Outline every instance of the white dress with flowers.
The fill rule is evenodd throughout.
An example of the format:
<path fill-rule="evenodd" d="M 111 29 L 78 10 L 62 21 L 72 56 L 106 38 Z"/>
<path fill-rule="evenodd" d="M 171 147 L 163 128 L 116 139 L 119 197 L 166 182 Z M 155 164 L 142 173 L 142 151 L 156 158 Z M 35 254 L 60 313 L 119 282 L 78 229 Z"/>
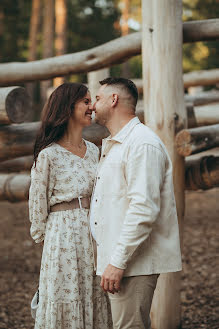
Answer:
<path fill-rule="evenodd" d="M 44 241 L 39 284 L 39 306 L 36 314 L 35 329 L 105 329 L 112 328 L 111 314 L 107 295 L 101 290 L 99 277 L 95 276 L 93 258 L 93 254 L 88 217 L 88 209 L 78 209 L 54 212 L 49 213 L 50 207 L 64 201 L 69 201 L 80 196 L 91 196 L 98 162 L 99 149 L 93 144 L 86 141 L 87 150 L 84 158 L 78 157 L 58 144 L 54 143 L 40 152 L 36 164 L 31 171 L 31 184 L 29 196 L 29 209 L 31 225 L 31 235 L 37 243 Z"/>

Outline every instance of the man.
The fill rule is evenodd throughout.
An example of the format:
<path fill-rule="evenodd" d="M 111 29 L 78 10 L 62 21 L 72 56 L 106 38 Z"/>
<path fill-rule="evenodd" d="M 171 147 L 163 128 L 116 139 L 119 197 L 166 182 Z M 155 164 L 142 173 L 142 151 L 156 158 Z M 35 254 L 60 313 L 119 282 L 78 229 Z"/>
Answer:
<path fill-rule="evenodd" d="M 164 145 L 156 134 L 146 126 L 141 124 L 135 113 L 138 96 L 137 88 L 131 80 L 120 78 L 108 78 L 100 82 L 101 86 L 96 97 L 96 101 L 93 107 L 96 117 L 96 122 L 107 127 L 111 135 L 103 141 L 102 150 L 91 206 L 91 213 L 90 217 L 92 234 L 97 243 L 97 275 L 101 275 L 101 285 L 104 290 L 109 293 L 113 319 L 114 329 L 121 329 L 150 328 L 150 320 L 149 315 L 154 291 L 159 273 L 173 272 L 181 270 L 181 259 L 178 226 L 172 178 L 172 165 Z"/>

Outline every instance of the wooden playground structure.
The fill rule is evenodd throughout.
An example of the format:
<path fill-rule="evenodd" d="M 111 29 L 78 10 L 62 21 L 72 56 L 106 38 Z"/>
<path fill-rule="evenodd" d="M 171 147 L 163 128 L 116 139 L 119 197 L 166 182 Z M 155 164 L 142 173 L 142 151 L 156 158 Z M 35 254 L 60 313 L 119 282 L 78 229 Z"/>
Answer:
<path fill-rule="evenodd" d="M 183 242 L 184 191 L 188 190 L 207 189 L 219 186 L 219 156 L 200 157 L 194 160 L 184 159 L 188 156 L 219 146 L 219 92 L 207 92 L 193 96 L 184 94 L 184 88 L 195 86 L 213 85 L 219 82 L 219 69 L 182 74 L 182 43 L 215 40 L 219 38 L 219 19 L 182 23 L 182 0 L 142 0 L 142 21 L 143 31 L 116 39 L 100 46 L 74 54 L 70 54 L 26 63 L 14 63 L 0 64 L 0 196 L 0 200 L 7 200 L 13 202 L 27 200 L 30 181 L 29 172 L 33 162 L 33 145 L 40 122 L 24 123 L 31 108 L 31 100 L 24 88 L 16 86 L 17 84 L 32 81 L 48 79 L 71 74 L 82 73 L 103 69 L 125 61 L 131 57 L 142 53 L 143 69 L 143 80 L 135 81 L 139 91 L 144 94 L 144 103 L 139 105 L 137 109 L 137 115 L 160 136 L 167 148 L 173 163 L 175 192 L 181 237 Z M 168 273 L 160 276 L 152 307 L 152 329 L 175 329 L 180 327 L 180 273 Z M 108 130 L 93 123 L 92 125 L 84 130 L 84 138 L 90 140 L 100 147 L 102 138 L 108 136 Z"/>

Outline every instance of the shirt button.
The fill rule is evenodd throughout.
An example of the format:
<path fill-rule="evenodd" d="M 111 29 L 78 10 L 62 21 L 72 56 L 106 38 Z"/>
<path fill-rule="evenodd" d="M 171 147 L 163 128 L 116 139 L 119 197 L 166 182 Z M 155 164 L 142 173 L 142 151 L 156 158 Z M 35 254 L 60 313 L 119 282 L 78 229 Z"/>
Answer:
<path fill-rule="evenodd" d="M 105 154 L 102 156 L 105 157 Z"/>
<path fill-rule="evenodd" d="M 95 222 L 95 225 L 97 225 L 97 222 Z"/>
<path fill-rule="evenodd" d="M 97 202 L 97 198 L 95 201 Z"/>
<path fill-rule="evenodd" d="M 100 179 L 100 177 L 97 178 Z"/>

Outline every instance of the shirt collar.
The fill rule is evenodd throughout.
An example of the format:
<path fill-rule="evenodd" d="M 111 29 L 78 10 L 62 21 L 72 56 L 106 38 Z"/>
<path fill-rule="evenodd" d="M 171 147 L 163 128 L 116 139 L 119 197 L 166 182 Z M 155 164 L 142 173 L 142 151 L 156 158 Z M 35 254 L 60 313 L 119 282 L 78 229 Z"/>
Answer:
<path fill-rule="evenodd" d="M 129 121 L 114 137 L 111 137 L 111 135 L 106 138 L 105 141 L 107 140 L 111 140 L 116 141 L 120 143 L 122 143 L 129 134 L 134 127 L 138 124 L 141 123 L 137 116 L 135 117 Z"/>

